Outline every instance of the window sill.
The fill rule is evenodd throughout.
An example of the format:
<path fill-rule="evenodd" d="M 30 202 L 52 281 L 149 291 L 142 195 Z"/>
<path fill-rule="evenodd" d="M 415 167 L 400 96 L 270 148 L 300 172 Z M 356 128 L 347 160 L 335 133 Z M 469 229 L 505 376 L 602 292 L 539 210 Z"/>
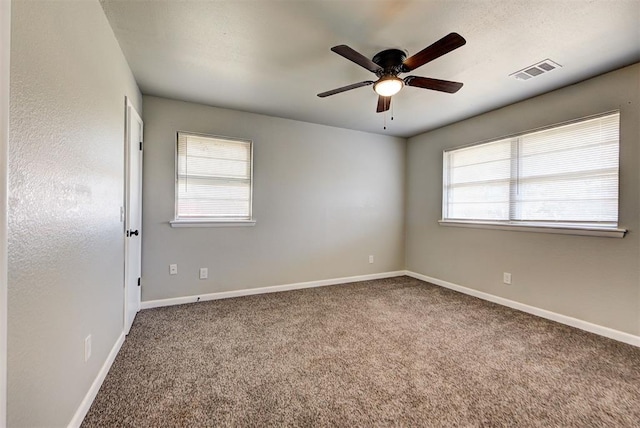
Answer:
<path fill-rule="evenodd" d="M 191 227 L 245 227 L 249 226 L 250 227 L 255 226 L 257 220 L 174 220 L 169 222 L 172 228 Z"/>
<path fill-rule="evenodd" d="M 533 224 L 529 225 L 496 223 L 488 222 L 463 221 L 443 220 L 438 220 L 440 226 L 474 228 L 503 230 L 528 232 L 545 233 L 575 235 L 617 238 L 623 238 L 628 230 L 624 229 L 610 229 L 594 227 L 584 227 L 561 225 L 551 225 Z"/>

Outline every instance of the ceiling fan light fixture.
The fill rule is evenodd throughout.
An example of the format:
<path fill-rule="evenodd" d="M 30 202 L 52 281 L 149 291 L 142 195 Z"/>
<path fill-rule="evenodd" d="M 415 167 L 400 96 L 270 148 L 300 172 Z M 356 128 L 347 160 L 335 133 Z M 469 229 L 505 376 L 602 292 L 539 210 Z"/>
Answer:
<path fill-rule="evenodd" d="M 373 88 L 375 92 L 381 96 L 387 97 L 392 96 L 399 92 L 402 88 L 404 84 L 403 80 L 395 76 L 388 76 L 382 78 L 375 83 Z"/>
<path fill-rule="evenodd" d="M 417 76 L 407 76 L 403 79 L 398 77 L 398 74 L 410 72 L 464 45 L 467 41 L 457 33 L 452 32 L 408 58 L 406 51 L 398 49 L 388 49 L 377 53 L 370 59 L 346 45 L 339 45 L 332 47 L 331 51 L 377 75 L 378 81 L 368 80 L 337 88 L 317 94 L 318 97 L 323 98 L 361 87 L 371 85 L 378 96 L 377 113 L 385 112 L 390 109 L 391 97 L 399 92 L 405 85 L 413 87 L 449 93 L 455 93 L 462 87 L 463 83 Z"/>

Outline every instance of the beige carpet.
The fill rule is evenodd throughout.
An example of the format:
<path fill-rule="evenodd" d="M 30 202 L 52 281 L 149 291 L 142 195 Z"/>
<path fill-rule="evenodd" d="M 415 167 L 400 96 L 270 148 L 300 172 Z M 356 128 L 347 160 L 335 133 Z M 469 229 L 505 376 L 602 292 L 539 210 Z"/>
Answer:
<path fill-rule="evenodd" d="M 259 426 L 485 426 L 639 427 L 640 421 L 640 349 L 406 277 L 152 309 L 140 313 L 82 426 L 86 427 Z"/>

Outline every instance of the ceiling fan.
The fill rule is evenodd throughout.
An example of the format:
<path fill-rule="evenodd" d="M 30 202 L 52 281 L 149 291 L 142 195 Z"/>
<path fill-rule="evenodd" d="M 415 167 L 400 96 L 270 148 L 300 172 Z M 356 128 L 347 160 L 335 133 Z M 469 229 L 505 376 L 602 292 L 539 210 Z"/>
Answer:
<path fill-rule="evenodd" d="M 400 91 L 404 85 L 450 93 L 455 93 L 462 87 L 463 83 L 417 76 L 409 76 L 399 79 L 398 74 L 412 71 L 425 64 L 464 45 L 466 41 L 463 37 L 454 32 L 449 34 L 407 59 L 405 51 L 397 49 L 390 49 L 379 52 L 370 60 L 363 55 L 346 45 L 339 45 L 331 48 L 332 51 L 376 74 L 378 80 L 374 81 L 368 80 L 316 94 L 322 98 L 364 86 L 373 85 L 373 89 L 378 95 L 377 113 L 387 111 L 390 107 L 391 97 Z"/>

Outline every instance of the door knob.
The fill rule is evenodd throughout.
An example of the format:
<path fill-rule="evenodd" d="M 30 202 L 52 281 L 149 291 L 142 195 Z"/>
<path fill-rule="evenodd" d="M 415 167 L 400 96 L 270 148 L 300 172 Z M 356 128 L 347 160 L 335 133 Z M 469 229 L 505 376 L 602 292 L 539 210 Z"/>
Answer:
<path fill-rule="evenodd" d="M 127 232 L 127 237 L 130 237 L 135 235 L 136 236 L 140 235 L 138 230 L 133 231 L 135 230 L 130 230 L 128 231 Z"/>

